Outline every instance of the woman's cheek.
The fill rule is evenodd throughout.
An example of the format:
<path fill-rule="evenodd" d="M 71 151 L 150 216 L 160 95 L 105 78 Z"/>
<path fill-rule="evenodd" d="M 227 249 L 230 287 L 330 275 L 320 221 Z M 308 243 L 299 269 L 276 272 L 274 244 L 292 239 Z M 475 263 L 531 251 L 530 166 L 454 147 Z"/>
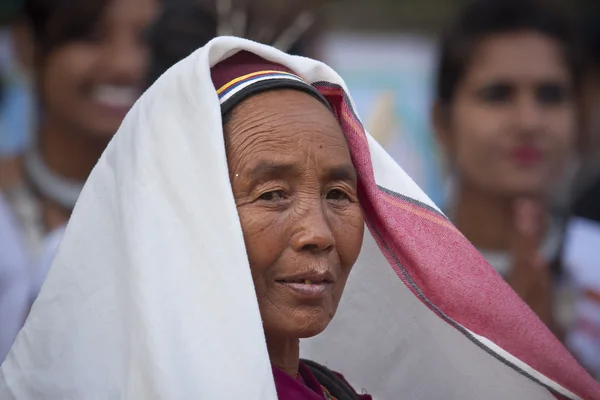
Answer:
<path fill-rule="evenodd" d="M 281 217 L 278 212 L 262 209 L 255 207 L 249 205 L 238 209 L 239 216 L 245 243 L 250 263 L 252 267 L 257 267 L 270 264 L 270 260 L 277 257 L 274 253 L 282 250 L 284 234 L 280 221 Z"/>
<path fill-rule="evenodd" d="M 364 236 L 364 217 L 360 205 L 356 204 L 352 204 L 348 209 L 337 214 L 333 222 L 336 225 L 332 227 L 334 234 L 338 253 L 343 267 L 351 267 L 357 260 L 361 249 Z"/>

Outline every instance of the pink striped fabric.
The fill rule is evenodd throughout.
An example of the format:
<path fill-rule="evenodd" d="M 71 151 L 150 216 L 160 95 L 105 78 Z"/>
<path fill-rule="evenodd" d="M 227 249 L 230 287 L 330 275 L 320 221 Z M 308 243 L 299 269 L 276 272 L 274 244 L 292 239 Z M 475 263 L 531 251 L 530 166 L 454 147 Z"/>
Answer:
<path fill-rule="evenodd" d="M 600 399 L 600 386 L 577 362 L 556 338 L 446 217 L 430 207 L 417 201 L 392 192 L 376 185 L 366 135 L 344 92 L 339 86 L 323 82 L 313 84 L 329 101 L 336 113 L 345 132 L 354 163 L 360 177 L 361 202 L 369 228 L 399 278 L 409 287 L 412 292 L 441 318 L 499 359 L 528 377 L 545 385 L 559 398 L 564 398 L 537 375 L 527 372 L 475 338 L 470 332 L 486 338 L 542 375 L 583 399 Z"/>

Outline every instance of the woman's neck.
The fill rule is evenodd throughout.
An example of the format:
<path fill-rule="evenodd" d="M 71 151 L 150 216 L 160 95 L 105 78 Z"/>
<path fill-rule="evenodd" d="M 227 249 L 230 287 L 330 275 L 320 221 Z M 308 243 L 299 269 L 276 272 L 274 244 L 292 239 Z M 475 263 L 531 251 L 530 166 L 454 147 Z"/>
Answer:
<path fill-rule="evenodd" d="M 24 181 L 23 174 L 22 160 L 20 155 L 16 155 L 18 156 L 4 157 L 0 159 L 0 191 L 7 191 L 12 188 L 21 184 Z"/>
<path fill-rule="evenodd" d="M 42 158 L 47 166 L 54 172 L 62 177 L 80 181 L 85 181 L 100 157 L 108 142 L 104 139 L 92 138 L 82 132 L 78 132 L 72 129 L 68 129 L 52 122 L 47 122 L 41 128 L 39 133 L 40 141 L 40 150 Z"/>
<path fill-rule="evenodd" d="M 39 132 L 39 149 L 41 157 L 47 167 L 56 174 L 67 179 L 84 182 L 87 178 L 107 145 L 107 140 L 92 138 L 84 133 L 63 126 L 50 120 L 45 120 Z M 72 210 L 67 210 L 49 199 L 43 198 L 42 203 L 44 224 L 49 231 L 65 224 L 69 218 Z"/>
<path fill-rule="evenodd" d="M 299 339 L 279 338 L 271 338 L 267 337 L 267 347 L 271 363 L 275 367 L 296 379 L 298 374 L 299 362 Z"/>
<path fill-rule="evenodd" d="M 486 250 L 504 251 L 509 249 L 514 217 L 512 203 L 512 199 L 488 193 L 467 184 L 460 184 L 451 213 L 451 217 L 456 226 L 475 247 Z"/>

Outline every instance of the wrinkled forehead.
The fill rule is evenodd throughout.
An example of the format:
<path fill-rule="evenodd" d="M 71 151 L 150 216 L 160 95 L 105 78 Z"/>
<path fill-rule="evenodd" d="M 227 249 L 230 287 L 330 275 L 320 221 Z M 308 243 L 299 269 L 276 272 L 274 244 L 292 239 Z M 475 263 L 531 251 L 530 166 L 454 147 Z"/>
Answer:
<path fill-rule="evenodd" d="M 260 93 L 243 101 L 233 109 L 224 125 L 224 133 L 227 161 L 230 173 L 239 174 L 240 179 L 292 178 L 302 176 L 310 179 L 312 183 L 318 182 L 312 179 L 328 179 L 342 176 L 344 181 L 355 183 L 356 175 L 346 138 L 338 121 L 332 112 L 312 96 L 293 89 L 278 89 Z"/>
<path fill-rule="evenodd" d="M 226 141 L 233 136 L 244 135 L 251 141 L 254 135 L 261 134 L 271 143 L 279 139 L 298 142 L 304 140 L 312 140 L 317 141 L 324 136 L 335 138 L 341 143 L 345 143 L 345 137 L 339 122 L 331 109 L 307 93 L 295 89 L 279 88 L 258 93 L 243 100 L 230 111 L 223 116 L 223 125 Z"/>

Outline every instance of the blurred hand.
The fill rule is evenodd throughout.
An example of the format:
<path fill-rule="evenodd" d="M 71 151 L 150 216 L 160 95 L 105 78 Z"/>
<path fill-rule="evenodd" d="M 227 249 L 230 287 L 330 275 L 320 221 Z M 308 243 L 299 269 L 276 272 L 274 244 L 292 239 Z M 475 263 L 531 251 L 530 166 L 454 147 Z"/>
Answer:
<path fill-rule="evenodd" d="M 545 219 L 548 214 L 540 202 L 530 199 L 518 199 L 514 205 L 514 230 L 512 248 L 512 255 L 513 265 L 507 281 L 515 291 L 530 307 L 548 327 L 554 330 L 552 312 L 552 288 L 551 275 L 548 261 L 544 259 L 540 251 L 540 245 L 545 232 Z"/>

